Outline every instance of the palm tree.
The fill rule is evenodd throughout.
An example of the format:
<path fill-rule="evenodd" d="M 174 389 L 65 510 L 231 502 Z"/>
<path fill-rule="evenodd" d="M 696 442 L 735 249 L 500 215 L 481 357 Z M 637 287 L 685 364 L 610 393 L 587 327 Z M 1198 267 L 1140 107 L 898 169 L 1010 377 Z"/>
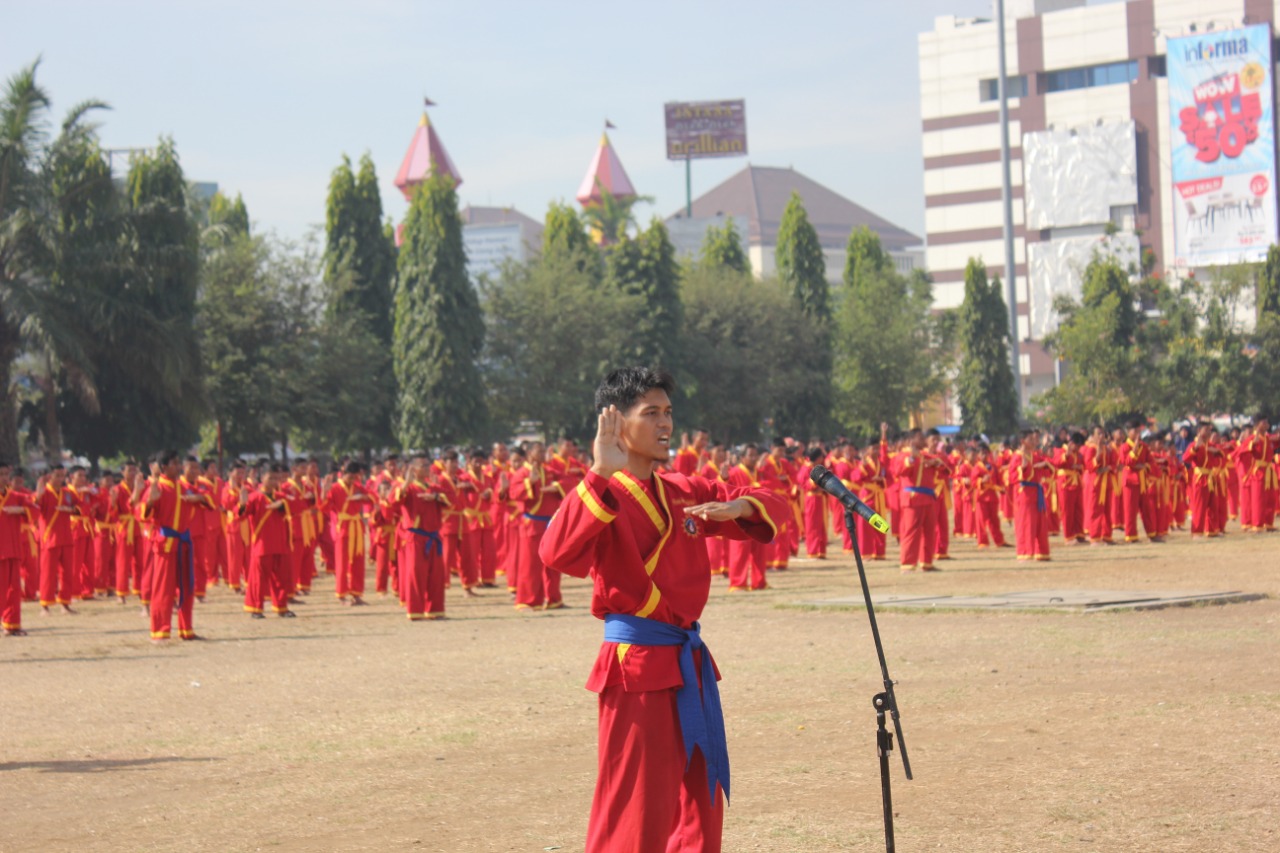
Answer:
<path fill-rule="evenodd" d="M 596 186 L 600 194 L 600 202 L 585 207 L 581 215 L 597 243 L 603 246 L 614 245 L 625 237 L 629 228 L 636 224 L 633 208 L 639 202 L 652 203 L 653 198 L 648 196 L 616 196 L 603 186 L 597 177 Z"/>

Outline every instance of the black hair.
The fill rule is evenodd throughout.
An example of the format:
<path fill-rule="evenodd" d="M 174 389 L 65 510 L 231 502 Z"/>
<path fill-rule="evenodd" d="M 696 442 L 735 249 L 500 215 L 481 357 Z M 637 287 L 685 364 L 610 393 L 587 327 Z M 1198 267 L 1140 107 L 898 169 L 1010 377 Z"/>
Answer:
<path fill-rule="evenodd" d="M 824 453 L 820 447 L 814 447 L 809 450 L 806 455 L 810 462 L 817 463 L 823 459 Z"/>
<path fill-rule="evenodd" d="M 269 467 L 269 471 L 273 473 L 280 473 L 285 474 L 289 473 L 289 468 L 284 462 L 272 462 Z"/>
<path fill-rule="evenodd" d="M 1144 419 L 1140 418 L 1135 418 L 1128 422 L 1128 427 L 1131 429 L 1143 429 L 1146 425 Z"/>
<path fill-rule="evenodd" d="M 627 367 L 614 370 L 607 374 L 595 391 L 594 400 L 596 412 L 602 412 L 610 406 L 616 406 L 620 412 L 625 412 L 633 406 L 637 400 L 652 390 L 660 389 L 670 395 L 675 391 L 675 380 L 665 371 L 644 367 Z"/>
<path fill-rule="evenodd" d="M 456 450 L 450 449 L 441 454 L 441 461 L 452 461 L 457 462 L 459 458 L 459 455 Z"/>
<path fill-rule="evenodd" d="M 1086 441 L 1086 436 L 1081 432 L 1077 431 L 1070 434 L 1070 443 L 1078 445 L 1083 445 Z"/>
<path fill-rule="evenodd" d="M 925 434 L 928 437 L 941 436 L 940 432 L 935 428 L 929 428 Z"/>
<path fill-rule="evenodd" d="M 342 474 L 359 474 L 362 466 L 358 461 L 352 460 L 346 463 L 342 470 Z"/>
<path fill-rule="evenodd" d="M 231 470 L 243 469 L 247 469 L 247 465 L 245 461 L 241 459 L 237 459 L 232 462 L 230 466 Z"/>
<path fill-rule="evenodd" d="M 487 453 L 479 448 L 475 448 L 469 453 L 469 458 L 473 460 L 479 459 L 480 460 L 485 460 L 489 457 Z"/>
<path fill-rule="evenodd" d="M 161 467 L 166 466 L 172 462 L 177 461 L 181 458 L 181 454 L 175 449 L 168 449 L 157 452 L 155 460 Z"/>

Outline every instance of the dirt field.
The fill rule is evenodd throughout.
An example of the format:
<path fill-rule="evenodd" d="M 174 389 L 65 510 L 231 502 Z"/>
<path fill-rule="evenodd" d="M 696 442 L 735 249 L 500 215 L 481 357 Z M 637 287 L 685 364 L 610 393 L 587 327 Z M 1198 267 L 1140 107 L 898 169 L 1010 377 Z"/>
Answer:
<path fill-rule="evenodd" d="M 324 582 L 293 620 L 250 621 L 224 588 L 197 609 L 197 629 L 210 641 L 153 648 L 136 606 L 86 602 L 77 616 L 24 614 L 30 637 L 0 640 L 0 851 L 83 851 L 504 851 L 581 850 L 594 775 L 595 698 L 582 687 L 602 630 L 586 609 L 586 583 L 569 581 L 566 611 L 521 616 L 501 593 L 478 600 L 451 599 L 449 621 L 409 623 L 390 599 L 356 611 L 336 606 Z M 1236 535 L 1218 541 L 1090 548 L 1057 548 L 1051 564 L 1021 564 L 959 543 L 938 575 L 900 575 L 892 559 L 870 568 L 873 591 L 981 594 L 1054 587 L 1250 591 L 1272 596 L 1254 603 L 1087 615 L 1066 613 L 881 612 L 879 620 L 916 778 L 906 782 L 896 751 L 892 765 L 899 851 L 1272 851 L 1280 849 L 1280 535 Z M 725 829 L 725 851 L 883 850 L 872 697 L 881 687 L 869 630 L 861 609 L 805 609 L 791 603 L 856 593 L 856 573 L 846 559 L 771 574 L 771 591 L 729 594 L 720 578 L 702 624 L 722 670 L 734 789 Z"/>

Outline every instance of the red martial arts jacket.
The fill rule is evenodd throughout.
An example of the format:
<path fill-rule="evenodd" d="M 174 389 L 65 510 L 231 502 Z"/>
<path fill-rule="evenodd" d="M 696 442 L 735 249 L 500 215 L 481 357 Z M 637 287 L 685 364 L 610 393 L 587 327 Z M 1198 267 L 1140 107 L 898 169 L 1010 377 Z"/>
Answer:
<path fill-rule="evenodd" d="M 47 484 L 37 500 L 37 505 L 41 519 L 41 532 L 40 537 L 42 547 L 59 547 L 72 545 L 75 528 L 80 525 L 77 514 L 85 511 L 80 500 L 70 486 L 64 486 L 56 491 L 51 484 Z M 61 511 L 57 508 L 61 505 L 75 507 L 77 513 Z"/>
<path fill-rule="evenodd" d="M 787 512 L 786 504 L 766 488 L 728 488 L 722 483 L 660 470 L 644 482 L 623 470 L 607 480 L 591 471 L 568 496 L 550 523 L 538 551 L 545 565 L 571 576 L 593 579 L 592 614 L 601 619 L 612 613 L 641 616 L 688 629 L 700 617 L 709 595 L 711 576 L 704 537 L 722 535 L 728 538 L 771 541 Z M 678 687 L 684 681 L 679 667 L 679 646 L 635 646 L 605 642 L 602 646 L 586 687 L 597 692 L 620 682 L 629 693 Z M 709 502 L 741 498 L 751 501 L 757 512 L 749 522 L 704 522 L 685 515 L 685 508 Z"/>
<path fill-rule="evenodd" d="M 265 556 L 290 553 L 293 546 L 292 506 L 289 498 L 281 487 L 272 496 L 260 491 L 254 491 L 248 497 L 241 514 L 250 522 L 252 549 L 251 556 L 256 559 Z M 284 506 L 269 510 L 269 505 L 284 498 Z"/>
<path fill-rule="evenodd" d="M 0 507 L 21 507 L 25 511 L 21 514 L 0 512 L 0 560 L 22 559 L 26 556 L 27 538 L 24 528 L 27 522 L 28 512 L 34 506 L 24 491 L 10 487 L 0 494 Z"/>

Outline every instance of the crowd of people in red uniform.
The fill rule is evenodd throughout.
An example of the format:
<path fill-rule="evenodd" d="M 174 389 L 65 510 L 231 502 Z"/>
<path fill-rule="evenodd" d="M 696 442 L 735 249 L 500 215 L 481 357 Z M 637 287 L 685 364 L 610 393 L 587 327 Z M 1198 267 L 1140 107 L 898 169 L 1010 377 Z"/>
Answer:
<path fill-rule="evenodd" d="M 92 480 L 84 467 L 52 468 L 28 488 L 21 472 L 0 461 L 0 617 L 5 635 L 22 635 L 22 602 L 72 613 L 78 600 L 138 598 L 151 620 L 151 638 L 160 643 L 170 638 L 175 611 L 181 639 L 196 639 L 192 607 L 219 583 L 244 596 L 244 611 L 262 619 L 267 598 L 274 613 L 291 618 L 319 573 L 333 575 L 336 598 L 352 606 L 363 606 L 370 563 L 379 595 L 396 594 L 411 620 L 443 618 L 446 588 L 456 580 L 465 595 L 504 585 L 520 610 L 561 608 L 560 573 L 543 566 L 538 546 L 563 498 L 580 486 L 588 467 L 570 440 L 551 453 L 539 442 L 472 451 L 385 458 L 373 471 L 351 459 L 323 477 L 315 460 L 233 462 L 225 477 L 217 464 L 169 451 L 154 456 L 146 475 L 134 461 Z M 1191 537 L 1220 537 L 1235 519 L 1243 531 L 1274 531 L 1280 484 L 1280 441 L 1260 415 L 1243 432 L 1224 434 L 1203 422 L 1179 454 L 1172 436 L 1135 421 L 1125 430 L 1045 435 L 1032 429 L 993 448 L 981 439 L 946 443 L 935 429 L 881 437 L 860 449 L 845 439 L 805 446 L 778 438 L 766 451 L 753 444 L 728 449 L 700 430 L 685 439 L 669 465 L 674 472 L 724 482 L 729 489 L 768 488 L 792 509 L 773 542 L 706 537 L 712 574 L 726 575 L 730 591 L 764 590 L 767 570 L 786 569 L 803 544 L 807 557 L 823 559 L 832 536 L 870 560 L 887 560 L 887 537 L 862 522 L 847 530 L 841 505 L 810 481 L 812 466 L 822 463 L 890 523 L 901 571 L 936 571 L 954 539 L 973 540 L 979 548 L 1013 547 L 1018 560 L 1049 560 L 1051 535 L 1068 545 L 1128 542 L 1162 541 L 1173 531 L 1189 529 Z M 1002 525 L 1012 522 L 1015 542 L 1006 542 Z"/>

